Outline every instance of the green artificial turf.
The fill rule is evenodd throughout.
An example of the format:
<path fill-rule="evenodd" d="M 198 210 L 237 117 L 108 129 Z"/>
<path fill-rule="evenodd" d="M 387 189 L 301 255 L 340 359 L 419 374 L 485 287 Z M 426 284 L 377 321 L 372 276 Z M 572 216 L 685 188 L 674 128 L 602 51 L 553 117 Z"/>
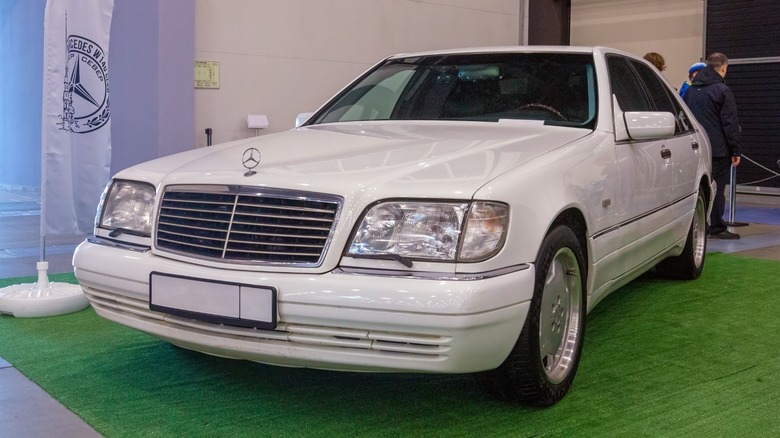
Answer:
<path fill-rule="evenodd" d="M 669 281 L 648 274 L 608 297 L 589 315 L 583 357 L 573 388 L 565 400 L 548 409 L 534 409 L 497 401 L 482 391 L 469 375 L 365 374 L 282 368 L 212 357 L 180 349 L 149 336 L 99 318 L 91 308 L 70 315 L 32 319 L 0 316 L 0 355 L 106 437 L 266 437 L 421 437 L 608 436 L 687 437 L 780 436 L 780 262 L 709 253 L 703 276 L 694 282 Z M 14 283 L 17 279 L 0 281 L 0 287 Z M 66 275 L 52 281 L 76 281 Z"/>

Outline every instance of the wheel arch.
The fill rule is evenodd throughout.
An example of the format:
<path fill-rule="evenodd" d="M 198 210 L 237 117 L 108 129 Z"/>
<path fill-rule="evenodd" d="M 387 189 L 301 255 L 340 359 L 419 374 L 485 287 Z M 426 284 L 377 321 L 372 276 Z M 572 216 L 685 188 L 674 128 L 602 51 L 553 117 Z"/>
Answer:
<path fill-rule="evenodd" d="M 707 207 L 707 215 L 708 217 L 711 207 L 711 202 L 713 198 L 712 186 L 712 182 L 708 175 L 702 175 L 698 190 L 703 193 L 705 200 L 705 204 Z"/>
<path fill-rule="evenodd" d="M 587 223 L 585 217 L 581 211 L 574 207 L 569 207 L 558 214 L 549 227 L 547 234 L 557 226 L 562 225 L 566 226 L 572 230 L 577 238 L 582 250 L 583 262 L 583 278 L 586 289 L 586 297 L 588 294 L 587 287 L 590 274 L 590 261 L 591 257 L 587 235 Z"/>

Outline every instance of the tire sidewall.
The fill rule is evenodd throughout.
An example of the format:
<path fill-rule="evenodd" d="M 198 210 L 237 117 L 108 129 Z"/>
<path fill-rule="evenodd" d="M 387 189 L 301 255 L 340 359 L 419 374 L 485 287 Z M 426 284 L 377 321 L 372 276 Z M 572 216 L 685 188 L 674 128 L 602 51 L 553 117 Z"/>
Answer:
<path fill-rule="evenodd" d="M 586 281 L 587 272 L 581 246 L 573 231 L 568 226 L 557 226 L 545 237 L 537 257 L 536 265 L 534 292 L 529 313 L 523 330 L 527 335 L 528 348 L 527 352 L 532 356 L 530 362 L 535 369 L 533 374 L 537 377 L 537 390 L 541 396 L 540 401 L 542 405 L 553 404 L 562 398 L 567 393 L 573 382 L 581 356 L 583 345 L 587 304 Z M 574 254 L 579 265 L 582 297 L 581 309 L 582 313 L 578 319 L 580 326 L 578 330 L 580 334 L 577 339 L 577 343 L 570 373 L 559 383 L 555 384 L 550 381 L 542 364 L 539 334 L 540 327 L 542 295 L 550 266 L 557 252 L 563 248 L 569 248 Z"/>

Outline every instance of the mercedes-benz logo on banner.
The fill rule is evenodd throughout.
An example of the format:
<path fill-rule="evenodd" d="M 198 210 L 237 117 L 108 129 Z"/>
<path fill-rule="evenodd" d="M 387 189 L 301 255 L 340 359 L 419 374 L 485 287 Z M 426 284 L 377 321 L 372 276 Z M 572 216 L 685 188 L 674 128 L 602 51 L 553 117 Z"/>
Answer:
<path fill-rule="evenodd" d="M 67 40 L 67 62 L 65 69 L 63 100 L 63 112 L 60 118 L 60 129 L 73 133 L 80 134 L 87 133 L 97 130 L 106 125 L 110 118 L 109 88 L 107 58 L 102 48 L 95 42 L 87 38 L 76 35 L 68 35 Z"/>
<path fill-rule="evenodd" d="M 260 163 L 261 155 L 258 149 L 254 148 L 249 148 L 244 151 L 242 159 L 242 165 L 248 170 L 243 175 L 247 177 L 257 174 L 253 169 L 257 167 Z"/>

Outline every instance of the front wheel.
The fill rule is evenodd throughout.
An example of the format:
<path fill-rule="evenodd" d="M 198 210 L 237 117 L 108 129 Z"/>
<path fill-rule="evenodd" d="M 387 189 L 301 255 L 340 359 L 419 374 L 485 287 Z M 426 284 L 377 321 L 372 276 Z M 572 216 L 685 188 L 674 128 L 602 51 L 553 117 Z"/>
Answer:
<path fill-rule="evenodd" d="M 483 381 L 490 391 L 502 398 L 537 406 L 553 405 L 565 396 L 572 384 L 581 355 L 585 325 L 585 299 L 586 295 L 584 258 L 581 246 L 573 231 L 568 226 L 557 226 L 544 239 L 537 257 L 534 292 L 529 311 L 521 333 L 515 346 L 503 363 L 497 369 L 483 373 Z"/>

